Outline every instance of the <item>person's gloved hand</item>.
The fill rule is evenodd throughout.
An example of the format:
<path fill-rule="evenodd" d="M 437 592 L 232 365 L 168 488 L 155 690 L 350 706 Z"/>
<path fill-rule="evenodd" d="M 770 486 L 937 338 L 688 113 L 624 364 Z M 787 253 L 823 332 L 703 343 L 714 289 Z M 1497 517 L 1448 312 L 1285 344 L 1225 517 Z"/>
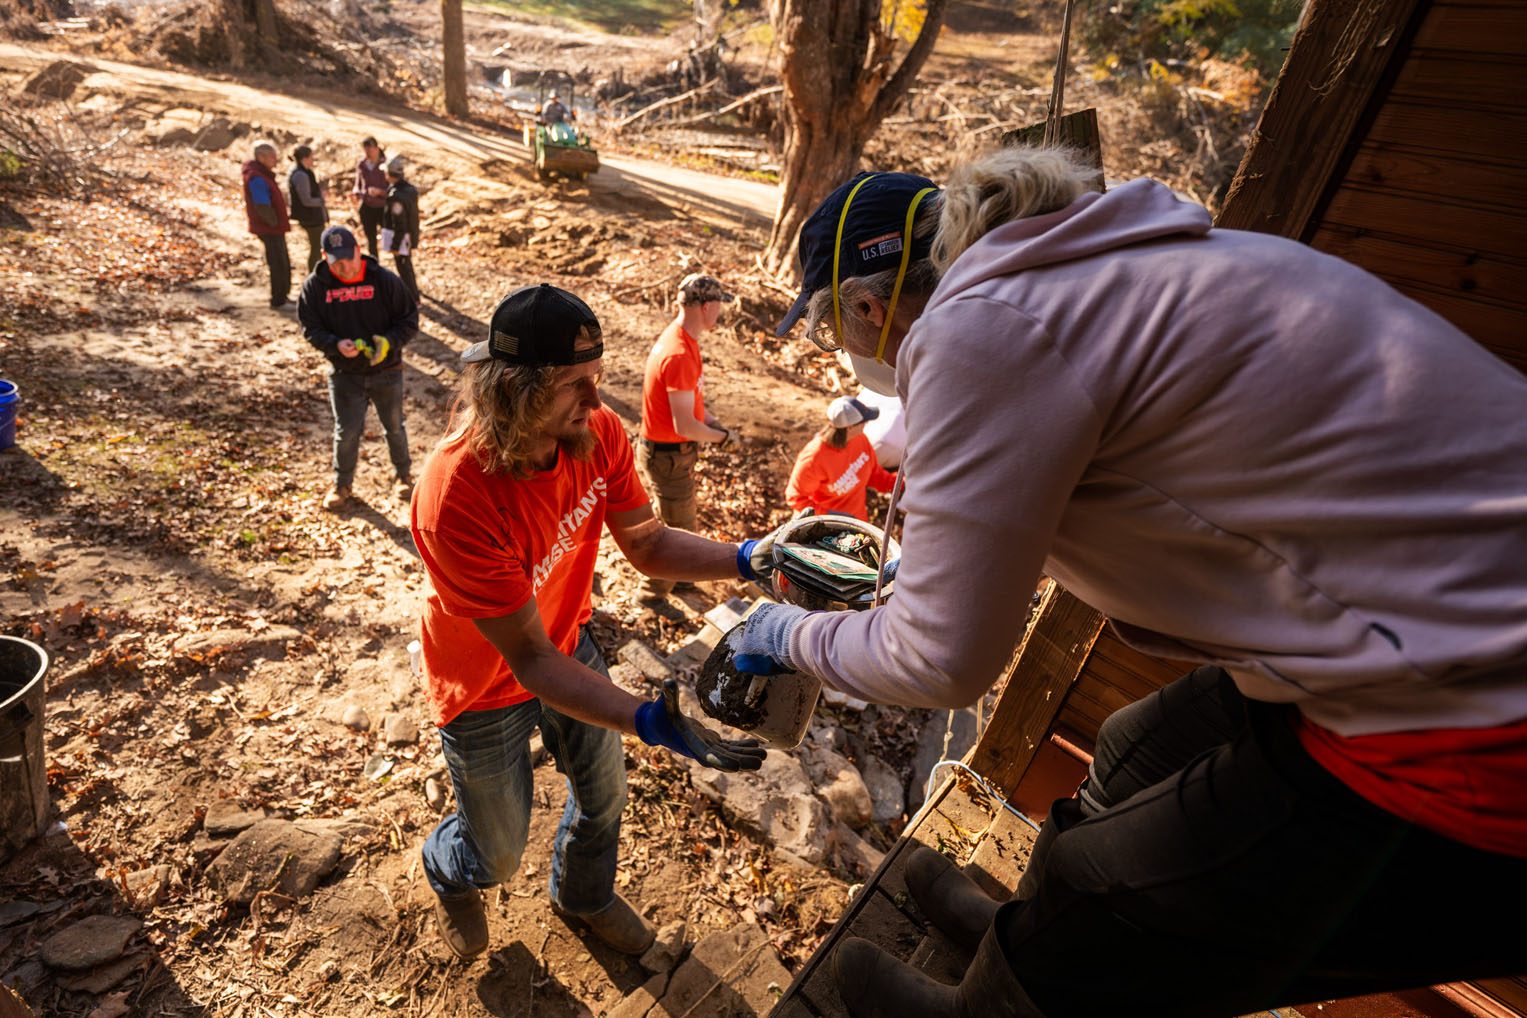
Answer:
<path fill-rule="evenodd" d="M 771 603 L 761 605 L 746 618 L 738 628 L 728 635 L 727 643 L 732 652 L 731 664 L 739 672 L 755 675 L 771 675 L 795 670 L 789 652 L 790 636 L 795 626 L 810 612 L 794 605 Z"/>
<path fill-rule="evenodd" d="M 766 579 L 772 575 L 774 571 L 772 552 L 774 544 L 781 530 L 798 519 L 812 515 L 814 511 L 809 508 L 797 514 L 763 538 L 746 540 L 738 544 L 737 565 L 739 575 L 742 579 L 758 582 Z"/>
<path fill-rule="evenodd" d="M 639 706 L 635 716 L 635 726 L 638 736 L 648 745 L 661 746 L 721 771 L 758 770 L 767 752 L 757 739 L 728 740 L 721 737 L 682 713 L 679 706 L 677 681 L 671 678 L 664 681 L 662 697 Z"/>
<path fill-rule="evenodd" d="M 889 583 L 895 580 L 899 567 L 900 559 L 896 558 L 886 563 L 881 570 L 881 574 L 884 582 Z"/>

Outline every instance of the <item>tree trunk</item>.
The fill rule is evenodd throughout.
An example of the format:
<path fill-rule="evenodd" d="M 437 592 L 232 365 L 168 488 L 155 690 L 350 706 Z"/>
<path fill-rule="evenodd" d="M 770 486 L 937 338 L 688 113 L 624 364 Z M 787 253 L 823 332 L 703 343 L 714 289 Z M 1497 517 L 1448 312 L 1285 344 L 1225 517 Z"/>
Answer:
<path fill-rule="evenodd" d="M 763 262 L 771 271 L 782 275 L 792 270 L 799 228 L 823 198 L 856 170 L 866 142 L 906 92 L 932 50 L 942 24 L 946 0 L 920 0 L 925 14 L 919 33 L 911 44 L 899 46 L 890 17 L 882 14 L 884 4 L 905 6 L 910 0 L 770 0 L 770 16 L 781 53 L 784 90 L 785 141 L 779 206 Z M 898 48 L 905 50 L 898 65 L 895 60 Z"/>
<path fill-rule="evenodd" d="M 262 43 L 273 45 L 278 43 L 278 32 L 276 11 L 273 0 L 252 0 L 252 5 L 257 35 Z"/>
<path fill-rule="evenodd" d="M 447 113 L 453 116 L 464 117 L 469 113 L 466 82 L 466 62 L 461 0 L 441 0 L 441 7 L 443 27 L 443 81 L 445 106 Z"/>

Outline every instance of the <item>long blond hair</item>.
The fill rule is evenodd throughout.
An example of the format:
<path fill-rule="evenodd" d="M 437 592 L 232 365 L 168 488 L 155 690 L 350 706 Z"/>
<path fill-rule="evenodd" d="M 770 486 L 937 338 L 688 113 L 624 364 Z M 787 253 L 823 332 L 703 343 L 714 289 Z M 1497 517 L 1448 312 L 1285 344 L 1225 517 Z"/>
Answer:
<path fill-rule="evenodd" d="M 448 432 L 441 440 L 441 446 L 464 439 L 487 473 L 505 472 L 518 479 L 529 478 L 537 469 L 531 457 L 562 370 L 556 366 L 521 366 L 491 358 L 468 364 L 463 370 Z M 591 433 L 581 441 L 561 441 L 560 449 L 575 458 L 587 460 L 595 444 Z M 601 338 L 599 329 L 584 326 L 577 340 L 597 343 Z"/>
<path fill-rule="evenodd" d="M 902 297 L 927 300 L 946 271 L 966 251 L 988 233 L 1008 222 L 1060 210 L 1096 186 L 1100 172 L 1078 153 L 1066 148 L 1006 147 L 995 150 L 956 167 L 936 200 L 926 201 L 919 207 L 912 231 L 916 238 L 932 235 L 931 256 L 910 263 L 903 284 Z M 894 269 L 841 280 L 839 305 L 845 332 L 871 338 L 879 330 L 856 310 L 864 297 L 873 296 L 887 303 L 898 275 Z M 834 313 L 830 284 L 812 294 L 805 315 L 808 334 L 819 328 Z"/>

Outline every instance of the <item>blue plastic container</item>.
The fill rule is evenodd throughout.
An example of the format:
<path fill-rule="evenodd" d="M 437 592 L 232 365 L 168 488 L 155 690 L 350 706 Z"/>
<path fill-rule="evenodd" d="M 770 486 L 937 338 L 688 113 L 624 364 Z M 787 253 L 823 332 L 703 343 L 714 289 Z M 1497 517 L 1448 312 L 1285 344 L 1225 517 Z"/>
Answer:
<path fill-rule="evenodd" d="M 0 450 L 11 448 L 15 443 L 17 413 L 19 401 L 19 389 L 15 383 L 0 378 Z"/>

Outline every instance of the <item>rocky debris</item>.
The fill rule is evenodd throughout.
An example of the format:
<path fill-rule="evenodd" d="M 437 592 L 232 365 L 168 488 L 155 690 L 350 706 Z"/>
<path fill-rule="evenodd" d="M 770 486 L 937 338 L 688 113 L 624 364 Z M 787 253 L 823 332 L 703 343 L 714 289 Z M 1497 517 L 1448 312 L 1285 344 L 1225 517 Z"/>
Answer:
<path fill-rule="evenodd" d="M 150 955 L 146 952 L 136 952 L 125 956 L 108 965 L 90 970 L 77 975 L 61 978 L 58 983 L 65 989 L 75 992 L 101 994 L 114 987 L 148 963 Z"/>
<path fill-rule="evenodd" d="M 341 720 L 346 727 L 356 731 L 367 731 L 371 725 L 369 716 L 363 707 L 357 704 L 351 704 L 345 708 Z"/>
<path fill-rule="evenodd" d="M 207 876 L 230 903 L 247 904 L 261 891 L 275 891 L 294 899 L 305 897 L 338 863 L 342 841 L 336 833 L 281 820 L 262 820 L 238 836 L 208 867 Z"/>
<path fill-rule="evenodd" d="M 438 814 L 444 811 L 446 799 L 442 784 L 433 777 L 426 779 L 424 786 L 424 793 L 427 804 Z"/>
<path fill-rule="evenodd" d="M 151 908 L 162 901 L 173 877 L 173 871 L 169 865 L 159 864 L 127 874 L 124 878 L 126 893 L 132 905 L 138 908 Z"/>
<path fill-rule="evenodd" d="M 819 864 L 826 856 L 826 834 L 829 824 L 826 807 L 812 792 L 811 782 L 802 763 L 792 755 L 769 751 L 759 771 L 729 775 L 689 761 L 691 780 L 698 791 L 720 804 L 725 812 L 740 826 L 751 829 L 775 847 L 813 864 Z"/>
<path fill-rule="evenodd" d="M 233 123 L 228 118 L 219 116 L 215 118 L 191 138 L 191 146 L 201 151 L 219 151 L 228 147 L 236 140 L 250 133 L 252 127 L 246 123 Z"/>
<path fill-rule="evenodd" d="M 51 968 L 73 971 L 85 970 L 114 961 L 123 955 L 128 941 L 141 929 L 142 923 L 138 919 L 127 916 L 91 915 L 49 936 L 40 946 L 40 959 Z"/>
<path fill-rule="evenodd" d="M 824 702 L 836 707 L 841 707 L 858 712 L 864 711 L 869 705 L 867 701 L 852 697 L 840 691 L 823 686 L 822 694 Z"/>
<path fill-rule="evenodd" d="M 725 602 L 716 605 L 704 614 L 705 621 L 713 626 L 720 635 L 729 631 L 741 622 L 749 609 L 749 605 L 738 598 L 734 597 Z"/>
<path fill-rule="evenodd" d="M 860 836 L 846 824 L 838 823 L 833 828 L 829 836 L 831 846 L 845 868 L 855 871 L 862 878 L 866 878 L 876 870 L 884 859 L 885 853 L 876 848 Z"/>
<path fill-rule="evenodd" d="M 639 640 L 631 640 L 621 647 L 617 656 L 622 663 L 632 666 L 651 682 L 659 683 L 672 676 L 672 670 L 661 656 L 645 643 Z"/>
<path fill-rule="evenodd" d="M 863 759 L 861 774 L 872 800 L 872 821 L 882 824 L 892 822 L 901 818 L 905 811 L 905 792 L 899 776 L 890 766 L 876 756 L 868 755 Z"/>
<path fill-rule="evenodd" d="M 417 743 L 419 736 L 419 729 L 417 723 L 408 715 L 399 713 L 387 716 L 384 720 L 384 742 L 390 746 L 405 746 Z"/>
<path fill-rule="evenodd" d="M 660 928 L 653 943 L 640 958 L 640 966 L 651 975 L 666 974 L 676 967 L 684 953 L 687 928 L 686 922 L 679 921 L 667 924 Z"/>
<path fill-rule="evenodd" d="M 666 990 L 670 979 L 669 973 L 663 972 L 651 976 L 644 984 L 632 991 L 618 1002 L 608 1013 L 606 1018 L 645 1018 L 655 1010 Z M 664 1014 L 659 1009 L 657 1014 Z"/>
<path fill-rule="evenodd" d="M 921 731 L 913 761 L 911 782 L 907 790 L 907 807 L 912 810 L 921 805 L 925 797 L 928 778 L 935 763 L 946 756 L 942 747 L 950 715 L 945 712 L 936 712 L 932 720 Z M 946 758 L 961 760 L 976 743 L 977 712 L 973 707 L 954 711 L 953 731 Z M 941 779 L 949 775 L 941 773 Z"/>
<path fill-rule="evenodd" d="M 709 934 L 696 944 L 688 959 L 674 972 L 658 1007 L 647 1013 L 654 1016 L 685 1015 L 695 1018 L 728 1018 L 740 1014 L 766 1015 L 774 1008 L 783 990 L 791 981 L 790 974 L 780 962 L 764 930 L 752 923 L 743 923 L 731 928 Z"/>
<path fill-rule="evenodd" d="M 9 901 L 0 903 L 0 927 L 8 926 L 28 918 L 43 910 L 43 906 L 36 902 L 30 901 Z"/>
<path fill-rule="evenodd" d="M 635 696 L 646 698 L 652 696 L 653 690 L 639 669 L 629 664 L 622 662 L 617 662 L 609 666 L 609 674 L 612 681 L 616 686 Z"/>
<path fill-rule="evenodd" d="M 871 822 L 873 815 L 873 801 L 863 778 L 849 760 L 828 746 L 807 742 L 801 754 L 802 759 L 819 796 L 826 804 L 834 819 L 855 829 L 863 828 Z"/>
<path fill-rule="evenodd" d="M 212 803 L 207 808 L 203 821 L 203 828 L 209 835 L 222 836 L 237 834 L 265 819 L 266 815 L 262 809 L 246 810 L 233 801 L 221 800 Z"/>
<path fill-rule="evenodd" d="M 176 641 L 174 648 L 176 654 L 198 660 L 211 656 L 233 653 L 242 653 L 273 658 L 284 656 L 287 644 L 303 638 L 300 631 L 290 626 L 267 626 L 258 630 L 225 628 L 189 634 Z"/>
<path fill-rule="evenodd" d="M 94 68 L 88 65 L 68 60 L 57 60 L 28 77 L 21 87 L 22 94 L 37 96 L 41 98 L 62 100 L 71 97 L 81 82 L 93 72 Z"/>

